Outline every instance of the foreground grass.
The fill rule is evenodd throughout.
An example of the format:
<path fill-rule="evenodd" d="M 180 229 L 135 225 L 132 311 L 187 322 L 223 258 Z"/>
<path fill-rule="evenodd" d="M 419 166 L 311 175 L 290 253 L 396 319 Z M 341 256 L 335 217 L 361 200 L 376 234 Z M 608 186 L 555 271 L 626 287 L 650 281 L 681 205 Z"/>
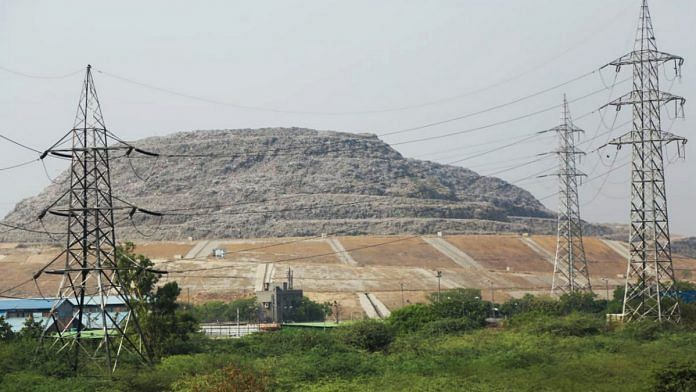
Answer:
<path fill-rule="evenodd" d="M 18 364 L 7 367 L 8 356 L 0 356 L 4 369 L 0 385 L 2 391 L 70 391 L 89 390 L 156 391 L 165 390 L 186 391 L 267 390 L 290 391 L 617 391 L 643 391 L 654 390 L 656 375 L 672 363 L 696 363 L 696 334 L 691 332 L 666 332 L 649 339 L 640 339 L 620 331 L 579 337 L 511 330 L 479 330 L 458 335 L 426 336 L 415 334 L 398 337 L 385 351 L 368 352 L 343 344 L 336 331 L 296 331 L 259 335 L 240 340 L 204 342 L 201 353 L 169 356 L 152 369 L 134 369 L 122 368 L 111 382 L 93 378 L 68 378 L 39 374 L 40 370 Z M 7 347 L 1 347 L 0 353 L 7 354 Z"/>

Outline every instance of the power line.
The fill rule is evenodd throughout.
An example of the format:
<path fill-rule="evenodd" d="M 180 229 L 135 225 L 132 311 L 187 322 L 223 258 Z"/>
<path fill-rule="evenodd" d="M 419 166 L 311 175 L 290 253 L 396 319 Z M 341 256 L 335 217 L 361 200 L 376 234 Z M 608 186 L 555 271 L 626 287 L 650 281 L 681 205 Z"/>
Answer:
<path fill-rule="evenodd" d="M 0 222 L 0 226 L 6 227 L 12 229 L 5 232 L 16 230 L 24 231 L 33 233 L 51 235 L 65 235 L 65 233 L 50 232 L 46 231 L 37 230 L 11 224 Z"/>
<path fill-rule="evenodd" d="M 392 143 L 389 145 L 394 146 L 445 138 L 457 135 L 469 133 L 513 122 L 531 117 L 553 110 L 560 108 L 560 104 L 555 104 L 555 105 L 522 115 L 512 118 L 491 123 L 484 125 L 448 133 L 404 141 Z M 441 124 L 458 120 L 460 118 L 456 117 L 437 122 L 426 124 L 422 126 L 413 128 L 411 129 L 421 129 Z M 569 102 L 576 102 L 589 97 L 605 90 L 604 88 L 600 89 L 579 97 Z M 594 113 L 598 111 L 598 108 L 577 118 L 578 120 Z M 625 79 L 618 83 L 622 83 L 630 79 Z"/>
<path fill-rule="evenodd" d="M 239 109 L 255 111 L 290 114 L 327 115 L 335 116 L 348 115 L 374 114 L 403 111 L 445 103 L 483 92 L 507 83 L 527 74 L 523 73 L 496 83 L 458 95 L 412 105 L 408 105 L 395 108 L 374 110 L 358 111 L 336 111 L 332 112 L 322 111 L 313 111 L 291 110 L 250 105 L 246 105 L 193 95 L 157 86 L 125 77 L 101 70 L 95 70 L 99 73 L 117 80 L 167 94 L 201 102 L 222 106 L 227 106 Z M 597 69 L 566 81 L 548 88 L 495 107 L 488 108 L 470 115 L 471 116 L 484 113 L 520 102 L 559 88 L 592 75 L 598 71 Z M 400 131 L 385 134 L 401 133 Z"/>
<path fill-rule="evenodd" d="M 583 79 L 596 73 L 598 69 L 592 71 L 553 86 L 518 98 L 507 102 L 455 117 L 426 124 L 419 126 L 397 130 L 379 134 L 380 137 L 403 133 L 430 127 L 464 119 L 489 112 L 518 103 L 554 90 L 579 80 Z"/>
<path fill-rule="evenodd" d="M 0 167 L 0 171 L 5 171 L 21 167 L 26 166 L 35 162 L 39 161 L 39 159 L 37 158 L 35 159 L 34 159 L 17 164 L 1 168 Z"/>
<path fill-rule="evenodd" d="M 32 277 L 16 285 L 2 291 L 0 291 L 0 297 L 4 298 L 21 299 L 23 298 L 12 296 L 7 296 L 3 294 L 13 291 L 18 288 L 34 280 L 33 277 Z"/>
<path fill-rule="evenodd" d="M 28 146 L 24 144 L 10 138 L 1 134 L 0 133 L 0 138 L 5 140 L 16 145 L 36 153 L 38 154 L 42 154 L 42 152 L 34 148 Z"/>
<path fill-rule="evenodd" d="M 20 71 L 14 70 L 0 65 L 0 70 L 19 76 L 35 79 L 62 79 L 70 77 L 78 74 L 82 72 L 82 70 L 79 70 L 65 74 L 61 75 L 39 75 L 31 74 Z"/>
<path fill-rule="evenodd" d="M 231 159 L 244 156 L 255 156 L 264 154 L 281 155 L 309 155 L 312 148 L 316 148 L 319 146 L 302 146 L 263 150 L 251 151 L 229 154 L 196 154 L 174 153 L 165 153 L 147 150 L 136 146 L 131 143 L 119 140 L 134 151 L 149 157 L 180 158 L 216 158 Z M 561 106 L 557 104 L 552 106 L 512 118 L 458 131 L 454 131 L 446 134 L 438 135 L 392 143 L 389 146 L 394 146 L 445 138 L 495 127 L 538 115 L 558 108 Z M 587 98 L 605 90 L 604 88 L 599 90 L 594 91 L 575 99 L 569 102 L 575 102 Z M 344 147 L 326 151 L 318 151 L 324 153 L 345 151 Z M 576 118 L 579 119 L 589 116 L 599 110 L 594 110 Z M 283 154 L 284 151 L 297 150 L 305 150 L 300 153 Z M 455 121 L 452 118 L 443 122 Z M 126 155 L 130 157 L 130 151 Z M 625 79 L 621 83 L 630 79 Z"/>

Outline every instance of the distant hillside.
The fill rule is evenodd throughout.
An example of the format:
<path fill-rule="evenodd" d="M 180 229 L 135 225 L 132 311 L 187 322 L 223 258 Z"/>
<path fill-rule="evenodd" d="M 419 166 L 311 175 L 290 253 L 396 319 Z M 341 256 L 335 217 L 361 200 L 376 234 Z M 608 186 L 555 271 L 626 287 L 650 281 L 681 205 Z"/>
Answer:
<path fill-rule="evenodd" d="M 527 191 L 496 178 L 481 176 L 468 169 L 406 158 L 373 135 L 291 128 L 196 131 L 134 141 L 136 146 L 152 151 L 191 155 L 216 155 L 216 158 L 154 158 L 135 153 L 132 159 L 120 157 L 112 161 L 112 181 L 115 196 L 150 210 L 179 210 L 180 216 L 159 218 L 136 214 L 133 225 L 125 219 L 125 212 L 116 213 L 120 238 L 141 238 L 149 235 L 153 239 L 267 237 L 317 235 L 323 233 L 361 234 L 433 233 L 438 231 L 455 232 L 531 231 L 548 232 L 554 228 L 554 215 Z M 6 217 L 5 222 L 21 224 L 35 221 L 40 211 L 63 193 L 67 185 L 67 170 L 60 179 L 38 195 L 20 202 Z M 46 228 L 61 232 L 65 230 L 64 219 L 50 216 L 45 219 Z M 2 240 L 30 240 L 38 237 L 19 232 L 10 232 Z M 192 209 L 216 205 L 223 207 L 208 209 Z"/>
<path fill-rule="evenodd" d="M 687 257 L 696 258 L 696 237 L 687 237 L 689 238 L 684 238 L 672 241 L 672 248 L 673 252 Z"/>

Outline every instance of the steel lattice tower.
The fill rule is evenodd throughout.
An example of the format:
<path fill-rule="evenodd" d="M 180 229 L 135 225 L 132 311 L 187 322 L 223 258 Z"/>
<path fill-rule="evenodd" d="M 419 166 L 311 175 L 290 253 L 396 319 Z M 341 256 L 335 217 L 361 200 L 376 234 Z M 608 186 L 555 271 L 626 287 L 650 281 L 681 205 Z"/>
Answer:
<path fill-rule="evenodd" d="M 115 138 L 106 128 L 92 76 L 91 67 L 88 65 L 74 125 L 68 133 L 43 154 L 42 158 L 49 154 L 71 160 L 69 189 L 40 215 L 40 220 L 46 213 L 67 218 L 67 243 L 64 251 L 36 274 L 35 279 L 43 273 L 62 275 L 58 298 L 72 302 L 76 311 L 67 315 L 61 313 L 59 300 L 51 311 L 51 318 L 57 330 L 45 330 L 41 339 L 44 347 L 48 345 L 59 352 L 69 352 L 74 370 L 78 369 L 79 361 L 102 361 L 109 373 L 114 371 L 123 350 L 130 351 L 146 362 L 150 362 L 151 356 L 144 341 L 137 316 L 131 305 L 127 287 L 123 287 L 119 274 L 119 264 L 116 259 L 116 241 L 114 227 L 114 211 L 110 173 L 110 152 L 129 148 L 121 146 L 109 146 L 109 140 Z M 125 305 L 121 312 L 107 311 L 107 306 L 112 298 L 119 298 Z"/>
<path fill-rule="evenodd" d="M 552 294 L 560 294 L 578 292 L 591 292 L 591 287 L 582 236 L 582 222 L 580 216 L 580 207 L 578 193 L 578 179 L 585 175 L 577 170 L 576 161 L 584 153 L 576 148 L 575 141 L 576 135 L 585 132 L 573 125 L 566 96 L 564 94 L 562 109 L 562 125 L 543 132 L 556 132 L 559 141 L 558 150 L 553 152 L 559 157 L 559 171 L 550 176 L 557 176 L 559 183 L 559 203 L 556 252 L 554 264 L 554 271 L 552 287 Z"/>
<path fill-rule="evenodd" d="M 609 143 L 619 148 L 623 145 L 630 145 L 632 150 L 630 228 L 629 246 L 630 256 L 628 262 L 623 309 L 623 316 L 626 321 L 646 319 L 661 321 L 666 320 L 679 321 L 680 315 L 672 259 L 664 171 L 663 155 L 666 144 L 676 141 L 682 145 L 687 140 L 661 130 L 661 107 L 670 102 L 675 102 L 675 116 L 686 101 L 682 98 L 659 90 L 659 76 L 660 66 L 672 60 L 677 75 L 683 62 L 681 57 L 658 51 L 647 1 L 643 0 L 637 34 L 633 51 L 608 64 L 615 66 L 617 73 L 623 65 L 632 65 L 633 77 L 632 91 L 606 105 L 615 106 L 617 110 L 624 106 L 632 107 L 633 126 L 631 131 Z"/>

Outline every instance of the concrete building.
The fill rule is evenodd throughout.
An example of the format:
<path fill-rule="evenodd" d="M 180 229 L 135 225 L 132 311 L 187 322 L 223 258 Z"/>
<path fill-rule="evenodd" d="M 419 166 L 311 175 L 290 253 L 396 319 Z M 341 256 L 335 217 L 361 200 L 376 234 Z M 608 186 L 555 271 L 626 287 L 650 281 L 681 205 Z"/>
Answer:
<path fill-rule="evenodd" d="M 269 283 L 264 283 L 264 290 L 256 292 L 257 303 L 259 304 L 259 321 L 263 323 L 271 322 L 279 324 L 285 322 L 292 321 L 292 311 L 300 305 L 303 297 L 303 290 L 293 288 L 293 274 L 292 270 L 288 270 L 288 281 L 282 283 L 282 286 L 273 286 Z"/>

